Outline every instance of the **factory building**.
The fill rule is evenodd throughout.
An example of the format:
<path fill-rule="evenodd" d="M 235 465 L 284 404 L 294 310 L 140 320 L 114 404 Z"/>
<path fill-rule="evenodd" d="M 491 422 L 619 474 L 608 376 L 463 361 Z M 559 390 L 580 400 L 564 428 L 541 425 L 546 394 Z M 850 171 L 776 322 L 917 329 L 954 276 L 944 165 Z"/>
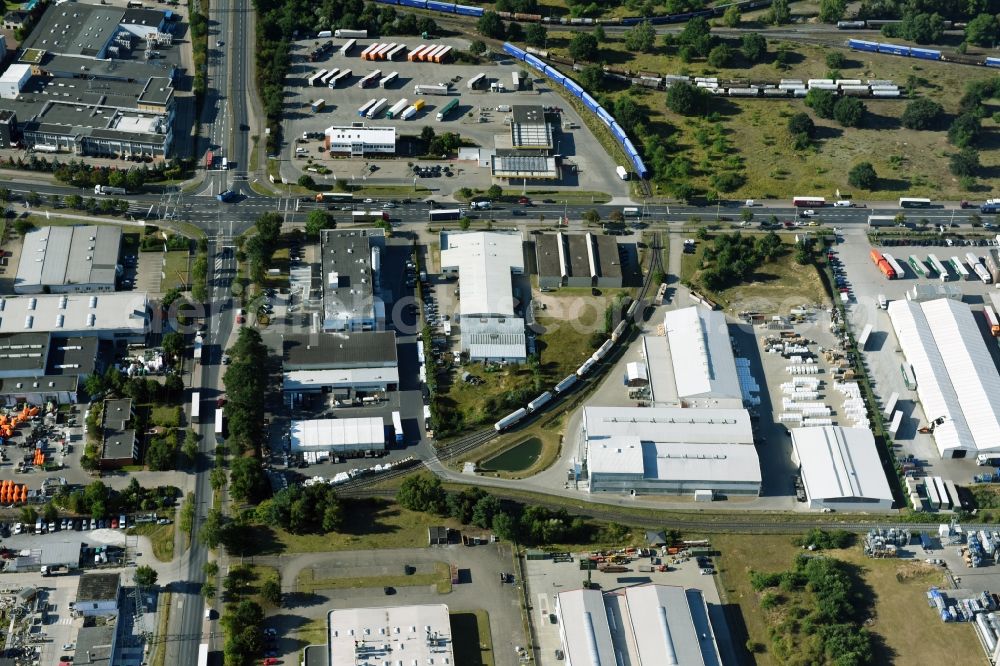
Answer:
<path fill-rule="evenodd" d="M 134 415 L 131 399 L 126 399 L 105 400 L 103 404 L 103 442 L 100 463 L 102 469 L 115 469 L 132 464 L 139 459 L 138 441 L 134 427 L 132 427 Z"/>
<path fill-rule="evenodd" d="M 448 607 L 445 603 L 389 607 L 336 609 L 329 611 L 327 619 L 328 653 L 327 666 L 356 666 L 360 664 L 412 664 L 440 666 L 456 666 Z"/>
<path fill-rule="evenodd" d="M 982 337 L 969 305 L 957 300 L 943 298 L 919 303 L 906 300 L 892 301 L 887 308 L 900 348 L 905 356 L 904 376 L 911 367 L 918 396 L 925 418 L 935 423 L 933 435 L 941 457 L 961 458 L 970 455 L 1000 451 L 1000 376 Z"/>
<path fill-rule="evenodd" d="M 383 328 L 385 320 L 385 305 L 381 297 L 380 276 L 382 255 L 385 251 L 385 236 L 383 231 L 378 229 L 352 229 L 348 230 L 324 230 L 321 237 L 323 284 L 323 332 L 346 331 L 370 331 Z"/>
<path fill-rule="evenodd" d="M 44 294 L 33 296 L 0 297 L 0 335 L 6 334 L 32 332 L 48 332 L 68 337 L 91 337 L 126 344 L 138 344 L 144 342 L 149 325 L 150 317 L 147 294 L 142 292 L 117 292 L 98 294 Z"/>
<path fill-rule="evenodd" d="M 761 472 L 749 413 L 745 409 L 656 407 L 650 408 L 584 407 L 579 446 L 584 453 L 585 474 L 589 480 L 589 491 L 643 494 L 691 494 L 697 499 L 709 500 L 718 495 L 758 495 L 761 487 Z"/>
<path fill-rule="evenodd" d="M 72 404 L 77 402 L 78 390 L 83 379 L 97 371 L 98 342 L 97 338 L 57 337 L 45 332 L 0 334 L 0 404 L 10 406 L 25 402 L 40 405 L 50 401 L 59 404 Z"/>
<path fill-rule="evenodd" d="M 460 290 L 460 315 L 461 349 L 473 361 L 502 361 L 516 363 L 525 362 L 527 354 L 524 320 L 519 314 L 520 307 L 515 304 L 512 276 L 524 274 L 524 260 L 521 236 L 518 232 L 441 232 L 441 270 L 445 275 L 458 277 Z"/>
<path fill-rule="evenodd" d="M 22 250 L 14 285 L 14 292 L 20 294 L 102 292 L 114 292 L 120 268 L 119 259 L 122 237 L 121 227 L 107 226 L 49 227 L 33 230 L 24 236 Z"/>
<path fill-rule="evenodd" d="M 357 393 L 383 392 L 397 389 L 399 380 L 396 338 L 394 331 L 370 331 L 372 332 L 326 334 L 322 333 L 300 334 L 285 334 L 283 341 L 283 391 L 299 393 L 327 392 L 337 399 L 351 399 Z"/>
<path fill-rule="evenodd" d="M 651 398 L 654 405 L 679 405 L 705 407 L 739 408 L 743 406 L 741 387 L 725 315 L 721 312 L 693 306 L 667 312 L 664 318 L 664 336 L 643 336 L 642 342 L 650 383 Z"/>
<path fill-rule="evenodd" d="M 296 454 L 310 454 L 322 457 L 332 455 L 348 456 L 361 454 L 365 452 L 380 452 L 386 450 L 385 427 L 382 419 L 377 417 L 365 417 L 361 418 L 317 419 L 301 421 L 292 421 L 290 428 L 290 451 Z"/>
<path fill-rule="evenodd" d="M 798 466 L 809 507 L 815 509 L 829 509 L 839 511 L 887 511 L 893 508 L 893 497 L 877 451 L 873 435 L 868 429 L 827 426 L 795 428 L 791 429 L 793 453 L 792 460 Z"/>
<path fill-rule="evenodd" d="M 559 232 L 554 234 L 540 234 L 535 236 L 535 250 L 539 289 L 555 289 L 562 286 L 573 287 L 588 287 L 619 288 L 623 287 L 622 262 L 616 237 L 590 233 L 576 234 Z"/>
<path fill-rule="evenodd" d="M 593 589 L 583 589 L 560 592 L 556 598 L 556 612 L 564 657 L 567 666 L 589 666 L 593 664 L 680 664 L 684 666 L 719 666 L 723 663 L 705 599 L 700 590 L 664 585 L 646 584 L 627 587 L 614 593 L 606 593 Z"/>

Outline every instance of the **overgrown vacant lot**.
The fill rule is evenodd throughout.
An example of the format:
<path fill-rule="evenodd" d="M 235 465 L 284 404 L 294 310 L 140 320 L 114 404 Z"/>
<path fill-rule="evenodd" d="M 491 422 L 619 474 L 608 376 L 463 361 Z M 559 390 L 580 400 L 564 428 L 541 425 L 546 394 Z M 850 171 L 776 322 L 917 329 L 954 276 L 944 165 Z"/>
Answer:
<path fill-rule="evenodd" d="M 934 610 L 928 607 L 925 596 L 928 586 L 944 584 L 943 570 L 913 559 L 895 559 L 873 560 L 864 556 L 858 545 L 848 549 L 822 551 L 822 555 L 833 557 L 851 565 L 860 578 L 870 619 L 865 628 L 874 635 L 875 663 L 881 666 L 912 664 L 957 663 L 977 663 L 982 660 L 982 651 L 971 626 L 965 623 L 943 624 Z M 789 570 L 796 555 L 803 552 L 788 536 L 754 536 L 716 535 L 711 542 L 722 554 L 719 559 L 720 583 L 728 602 L 739 606 L 751 644 L 757 644 L 757 652 L 753 655 L 758 666 L 776 666 L 800 662 L 779 660 L 771 648 L 768 625 L 769 614 L 762 611 L 759 601 L 762 595 L 751 588 L 749 570 L 769 573 Z M 791 599 L 798 597 L 797 592 L 785 596 Z"/>
<path fill-rule="evenodd" d="M 618 35 L 610 35 L 599 51 L 602 65 L 664 75 L 679 74 L 748 80 L 757 83 L 828 77 L 826 55 L 835 50 L 847 57 L 839 78 L 892 80 L 903 88 L 910 86 L 914 95 L 932 99 L 943 105 L 947 116 L 939 131 L 913 131 L 901 127 L 899 119 L 908 101 L 864 99 L 869 114 L 863 128 L 842 128 L 836 121 L 818 118 L 801 99 L 776 100 L 710 97 L 710 117 L 683 117 L 667 109 L 665 92 L 627 87 L 624 83 L 605 79 L 606 91 L 597 95 L 609 106 L 612 99 L 629 94 L 641 107 L 657 144 L 669 146 L 671 156 L 681 157 L 690 167 L 689 183 L 699 194 L 714 194 L 711 176 L 723 170 L 737 171 L 746 179 L 742 186 L 721 196 L 737 199 L 817 194 L 832 197 L 835 190 L 850 191 L 859 199 L 894 199 L 904 193 L 945 199 L 977 198 L 977 194 L 963 190 L 948 170 L 949 156 L 958 150 L 947 142 L 947 129 L 956 114 L 960 97 L 967 82 L 990 80 L 994 75 L 984 68 L 933 62 L 769 39 L 765 60 L 749 67 L 738 54 L 728 68 L 713 69 L 702 58 L 686 64 L 657 42 L 656 53 L 631 53 Z M 977 188 L 979 198 L 1000 185 L 1000 137 L 992 114 L 1000 109 L 1000 100 L 986 105 L 982 139 L 976 144 L 982 155 Z M 818 127 L 812 148 L 796 151 L 787 128 L 788 118 L 795 113 L 808 112 Z M 880 179 L 871 193 L 848 186 L 849 169 L 860 161 L 872 162 Z M 569 32 L 550 30 L 548 44 L 551 53 L 568 58 Z M 789 49 L 787 69 L 780 68 L 773 59 L 780 46 Z M 668 195 L 665 179 L 656 191 Z M 726 42 L 736 50 L 740 43 L 730 40 Z"/>

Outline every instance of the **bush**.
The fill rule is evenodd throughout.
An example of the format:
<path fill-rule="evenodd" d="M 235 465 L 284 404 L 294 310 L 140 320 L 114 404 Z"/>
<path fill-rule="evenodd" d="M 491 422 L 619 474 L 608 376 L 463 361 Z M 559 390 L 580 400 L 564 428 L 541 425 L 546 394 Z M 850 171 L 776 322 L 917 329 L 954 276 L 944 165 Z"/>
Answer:
<path fill-rule="evenodd" d="M 878 179 L 876 172 L 873 166 L 870 162 L 863 162 L 854 166 L 850 171 L 848 177 L 848 181 L 850 185 L 864 189 L 871 190 L 875 189 Z"/>
<path fill-rule="evenodd" d="M 974 176 L 980 167 L 979 152 L 972 148 L 964 148 L 960 152 L 951 155 L 949 162 L 949 170 L 952 175 L 959 177 L 969 177 Z"/>
<path fill-rule="evenodd" d="M 815 124 L 808 114 L 800 112 L 790 116 L 788 123 L 788 130 L 792 135 L 805 134 L 809 139 L 813 137 L 815 130 Z"/>
<path fill-rule="evenodd" d="M 965 148 L 974 144 L 979 138 L 981 131 L 981 122 L 978 117 L 969 113 L 965 113 L 958 116 L 953 122 L 948 132 L 948 141 L 959 148 Z"/>
<path fill-rule="evenodd" d="M 570 55 L 574 60 L 595 61 L 597 58 L 599 46 L 596 37 L 589 33 L 579 32 L 575 34 L 570 43 L 568 49 Z"/>
<path fill-rule="evenodd" d="M 834 108 L 838 98 L 832 92 L 828 90 L 813 89 L 808 91 L 805 100 L 806 106 L 812 108 L 819 117 L 828 119 L 834 117 Z"/>
<path fill-rule="evenodd" d="M 908 129 L 919 130 L 927 130 L 934 129 L 940 122 L 944 114 L 943 106 L 932 100 L 924 98 L 919 98 L 909 102 L 901 117 L 901 124 Z"/>
<path fill-rule="evenodd" d="M 668 90 L 666 96 L 667 107 L 672 111 L 681 115 L 689 116 L 696 115 L 705 115 L 707 103 L 705 94 L 702 89 L 685 82 L 680 82 L 672 85 Z"/>
<path fill-rule="evenodd" d="M 756 63 L 761 61 L 766 56 L 767 50 L 767 41 L 763 36 L 757 33 L 750 33 L 742 36 L 740 50 L 744 58 L 750 63 Z"/>
<path fill-rule="evenodd" d="M 863 124 L 866 113 L 866 108 L 863 102 L 859 99 L 855 97 L 842 97 L 836 101 L 833 111 L 834 117 L 842 126 L 849 127 L 859 127 Z"/>
<path fill-rule="evenodd" d="M 728 65 L 732 57 L 732 51 L 728 45 L 722 44 L 714 47 L 710 52 L 707 59 L 709 65 L 716 68 L 724 68 Z"/>
<path fill-rule="evenodd" d="M 830 69 L 840 70 L 846 65 L 846 57 L 839 51 L 832 51 L 827 53 L 825 58 L 826 66 Z"/>

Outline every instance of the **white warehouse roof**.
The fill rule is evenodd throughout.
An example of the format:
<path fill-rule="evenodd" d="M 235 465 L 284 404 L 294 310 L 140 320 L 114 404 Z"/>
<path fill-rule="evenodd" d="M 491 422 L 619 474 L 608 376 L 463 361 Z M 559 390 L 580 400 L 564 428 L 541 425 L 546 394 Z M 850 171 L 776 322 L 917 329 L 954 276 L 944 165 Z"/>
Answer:
<path fill-rule="evenodd" d="M 292 422 L 290 430 L 291 451 L 296 452 L 329 449 L 336 447 L 351 449 L 382 449 L 385 443 L 385 432 L 382 418 L 376 417 L 362 417 L 364 418 L 320 419 Z"/>
<path fill-rule="evenodd" d="M 441 271 L 458 271 L 461 291 L 460 308 L 464 326 L 464 318 L 481 315 L 514 316 L 511 276 L 511 272 L 524 273 L 522 241 L 519 233 L 490 232 L 441 232 Z"/>
<path fill-rule="evenodd" d="M 144 334 L 148 323 L 146 292 L 118 292 L 94 294 L 43 294 L 32 296 L 0 297 L 0 333 L 51 332 L 86 335 L 117 332 L 128 332 L 134 335 Z"/>
<path fill-rule="evenodd" d="M 355 666 L 359 664 L 388 664 L 456 666 L 448 606 L 443 604 L 389 607 L 336 609 L 328 612 L 328 666 Z"/>
<path fill-rule="evenodd" d="M 657 407 L 653 408 L 632 408 L 588 406 L 584 408 L 584 428 L 587 438 L 591 440 L 621 436 L 632 436 L 642 441 L 699 444 L 727 443 L 753 446 L 754 441 L 750 414 L 744 409 L 690 408 Z"/>
<path fill-rule="evenodd" d="M 566 651 L 567 664 L 616 664 L 617 662 L 603 595 L 599 590 L 587 590 L 582 589 L 558 593 L 558 606 L 562 643 Z"/>
<path fill-rule="evenodd" d="M 969 306 L 961 302 L 946 298 L 918 303 L 903 300 L 890 302 L 888 311 L 900 346 L 915 375 L 918 395 L 926 418 L 930 421 L 943 417 L 943 422 L 935 427 L 934 438 L 942 457 L 951 457 L 957 451 L 979 452 L 1000 450 L 1000 377 L 980 333 Z"/>
<path fill-rule="evenodd" d="M 605 441 L 590 440 L 587 452 L 587 467 L 592 476 L 609 474 L 634 476 L 645 479 L 682 484 L 733 482 L 744 484 L 761 484 L 761 475 L 758 455 L 753 445 L 722 443 L 690 443 L 641 441 L 634 437 L 615 437 Z"/>
<path fill-rule="evenodd" d="M 680 398 L 696 397 L 741 398 L 741 392 L 734 358 L 724 313 L 694 306 L 670 311 L 664 316 L 664 326 L 669 346 L 677 392 Z M 652 367 L 653 372 L 667 371 Z"/>
<path fill-rule="evenodd" d="M 828 426 L 795 428 L 791 432 L 794 455 L 800 466 L 800 472 L 809 502 L 816 508 L 829 505 L 855 504 L 857 508 L 891 509 L 893 501 L 892 493 L 878 455 L 874 438 L 868 429 Z"/>

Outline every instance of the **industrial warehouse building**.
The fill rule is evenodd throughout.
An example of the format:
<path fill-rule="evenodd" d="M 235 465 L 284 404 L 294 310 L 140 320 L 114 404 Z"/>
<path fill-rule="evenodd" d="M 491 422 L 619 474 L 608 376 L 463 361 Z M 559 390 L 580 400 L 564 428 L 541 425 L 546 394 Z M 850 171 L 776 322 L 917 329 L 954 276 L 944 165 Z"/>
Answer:
<path fill-rule="evenodd" d="M 839 511 L 887 511 L 892 509 L 893 503 L 892 493 L 876 449 L 876 444 L 872 434 L 868 429 L 827 426 L 797 428 L 791 429 L 793 451 L 792 460 L 798 466 L 809 507 L 815 509 L 827 508 Z"/>
<path fill-rule="evenodd" d="M 679 405 L 705 407 L 739 408 L 743 406 L 741 382 L 731 344 L 725 315 L 721 312 L 694 306 L 667 312 L 664 318 L 664 336 L 643 336 L 643 356 L 646 361 L 653 405 Z"/>
<path fill-rule="evenodd" d="M 524 149 L 538 151 L 551 151 L 555 145 L 551 126 L 546 120 L 543 107 L 536 105 L 513 105 L 510 126 L 510 138 L 511 146 L 515 149 Z"/>
<path fill-rule="evenodd" d="M 173 43 L 167 11 L 138 8 L 122 8 L 77 3 L 67 6 L 50 4 L 31 33 L 21 45 L 20 57 L 0 78 L 0 112 L 9 113 L 9 122 L 0 126 L 0 144 L 19 142 L 22 147 L 42 152 L 67 152 L 77 155 L 138 156 L 165 158 L 172 148 L 174 117 L 174 67 L 155 57 L 156 51 Z"/>
<path fill-rule="evenodd" d="M 693 494 L 696 498 L 708 500 L 717 495 L 758 495 L 761 487 L 761 472 L 749 413 L 742 409 L 592 407 L 584 407 L 581 429 L 581 450 L 585 451 L 585 463 L 590 492 L 608 492 L 676 494 Z"/>
<path fill-rule="evenodd" d="M 535 250 L 539 289 L 555 289 L 562 286 L 575 287 L 622 288 L 623 282 L 621 257 L 616 237 L 590 233 L 574 234 L 560 232 L 553 234 L 540 234 L 535 236 Z"/>
<path fill-rule="evenodd" d="M 396 151 L 396 129 L 392 127 L 343 127 L 331 126 L 325 130 L 325 147 L 331 153 L 361 157 L 371 154 L 393 155 Z"/>
<path fill-rule="evenodd" d="M 52 227 L 48 226 L 30 232 L 24 236 L 22 250 L 14 285 L 14 292 L 20 294 L 102 292 L 114 292 L 119 271 L 119 256 L 122 238 L 121 227 L 106 226 Z"/>
<path fill-rule="evenodd" d="M 445 275 L 458 276 L 460 289 L 460 311 L 461 349 L 474 361 L 501 361 L 517 363 L 524 362 L 527 355 L 524 319 L 516 314 L 511 276 L 524 274 L 524 258 L 520 232 L 441 232 L 441 270 Z"/>
<path fill-rule="evenodd" d="M 329 611 L 327 618 L 327 666 L 356 666 L 360 664 L 418 664 L 422 666 L 456 666 L 448 606 L 444 604 L 430 604 L 390 607 L 337 609 Z"/>
<path fill-rule="evenodd" d="M 132 427 L 134 416 L 131 399 L 125 399 L 105 400 L 103 404 L 103 440 L 100 461 L 101 469 L 115 469 L 132 464 L 139 459 L 139 451 L 136 430 Z"/>
<path fill-rule="evenodd" d="M 541 154 L 524 154 L 524 151 L 497 149 L 490 164 L 492 178 L 521 181 L 534 180 L 557 180 L 561 174 L 557 157 Z"/>
<path fill-rule="evenodd" d="M 386 447 L 385 438 L 385 427 L 381 418 L 375 417 L 362 417 L 364 418 L 319 419 L 291 422 L 290 431 L 290 444 L 292 453 L 301 454 L 311 454 L 356 455 L 369 451 L 384 451 Z"/>
<path fill-rule="evenodd" d="M 11 406 L 25 402 L 39 405 L 51 401 L 57 404 L 72 404 L 77 402 L 80 383 L 88 376 L 100 371 L 97 366 L 99 341 L 92 337 L 57 337 L 45 332 L 0 334 L 0 404 Z"/>
<path fill-rule="evenodd" d="M 704 596 L 699 590 L 666 585 L 644 584 L 606 594 L 594 589 L 583 589 L 560 592 L 556 599 L 556 611 L 566 663 L 571 666 L 599 664 L 679 664 L 685 666 L 722 666 L 722 660 Z"/>
<path fill-rule="evenodd" d="M 383 231 L 378 229 L 351 229 L 347 230 L 326 230 L 322 232 L 321 242 L 323 281 L 323 330 L 327 332 L 342 331 L 369 331 L 383 328 L 385 320 L 385 306 L 381 296 L 380 281 L 381 259 L 385 249 L 385 236 Z"/>
<path fill-rule="evenodd" d="M 150 319 L 147 294 L 142 292 L 119 292 L 96 294 L 45 294 L 33 296 L 0 297 L 0 335 L 25 332 L 50 332 L 61 336 L 90 337 L 116 342 L 135 344 L 144 342 Z"/>
<path fill-rule="evenodd" d="M 916 380 L 916 389 L 925 417 L 929 420 L 942 419 L 935 427 L 933 435 L 941 457 L 960 458 L 972 454 L 1000 451 L 1000 376 L 982 337 L 969 305 L 949 298 L 917 303 L 906 300 L 892 301 L 887 308 L 897 339 Z"/>
<path fill-rule="evenodd" d="M 283 391 L 288 392 L 330 392 L 336 397 L 352 398 L 355 392 L 382 392 L 396 389 L 399 382 L 398 364 L 395 333 L 391 331 L 372 331 L 370 332 L 326 334 L 320 333 L 285 335 L 283 341 Z"/>

